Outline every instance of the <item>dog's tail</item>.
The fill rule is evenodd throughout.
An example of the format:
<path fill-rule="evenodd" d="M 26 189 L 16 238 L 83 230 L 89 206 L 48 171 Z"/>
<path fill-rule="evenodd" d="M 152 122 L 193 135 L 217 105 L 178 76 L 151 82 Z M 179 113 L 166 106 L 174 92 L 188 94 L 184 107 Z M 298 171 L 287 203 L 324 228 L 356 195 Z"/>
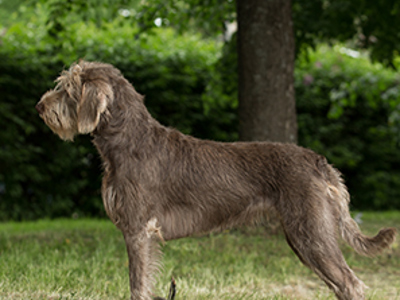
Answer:
<path fill-rule="evenodd" d="M 387 228 L 381 229 L 377 235 L 373 237 L 364 236 L 361 231 L 357 223 L 353 219 L 350 214 L 349 209 L 350 196 L 341 176 L 340 172 L 328 164 L 326 162 L 324 170 L 328 180 L 328 194 L 335 204 L 335 206 L 338 205 L 338 224 L 340 233 L 343 239 L 358 253 L 367 256 L 373 256 L 382 252 L 386 248 L 387 248 L 395 241 L 396 233 L 396 228 Z"/>

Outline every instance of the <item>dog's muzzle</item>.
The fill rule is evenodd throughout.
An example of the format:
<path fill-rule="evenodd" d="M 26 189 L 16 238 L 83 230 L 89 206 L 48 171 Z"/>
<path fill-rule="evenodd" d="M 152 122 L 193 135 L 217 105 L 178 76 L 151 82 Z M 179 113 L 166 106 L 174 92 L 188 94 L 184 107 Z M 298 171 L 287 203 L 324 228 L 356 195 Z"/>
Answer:
<path fill-rule="evenodd" d="M 38 103 L 35 107 L 39 114 L 41 115 L 44 111 L 44 104 L 42 103 Z"/>

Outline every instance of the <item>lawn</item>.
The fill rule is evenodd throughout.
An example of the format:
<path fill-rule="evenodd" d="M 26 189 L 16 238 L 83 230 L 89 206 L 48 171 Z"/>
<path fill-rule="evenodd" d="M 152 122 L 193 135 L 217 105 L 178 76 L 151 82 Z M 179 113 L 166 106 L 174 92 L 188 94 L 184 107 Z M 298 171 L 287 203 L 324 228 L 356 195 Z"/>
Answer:
<path fill-rule="evenodd" d="M 129 299 L 129 293 L 127 269 L 128 262 L 122 235 L 108 220 L 95 220 L 89 219 L 68 220 L 63 219 L 52 221 L 48 220 L 20 223 L 0 223 L 0 299 Z M 163 246 L 163 268 L 156 287 L 156 294 L 166 296 L 169 286 L 170 277 L 174 276 L 177 283 L 177 299 L 274 299 L 278 300 L 291 299 L 335 299 L 330 292 L 314 274 L 300 263 L 287 245 L 283 236 L 262 227 L 240 229 L 202 237 L 170 241 Z M 356 254 L 353 250 L 344 244 L 342 248 L 348 263 L 361 279 L 369 286 L 368 299 L 400 299 L 400 248 L 398 242 L 392 248 L 376 258 L 366 258 Z M 373 234 L 382 226 L 395 226 L 400 232 L 400 212 L 388 212 L 386 213 L 363 213 L 361 226 L 364 233 Z"/>

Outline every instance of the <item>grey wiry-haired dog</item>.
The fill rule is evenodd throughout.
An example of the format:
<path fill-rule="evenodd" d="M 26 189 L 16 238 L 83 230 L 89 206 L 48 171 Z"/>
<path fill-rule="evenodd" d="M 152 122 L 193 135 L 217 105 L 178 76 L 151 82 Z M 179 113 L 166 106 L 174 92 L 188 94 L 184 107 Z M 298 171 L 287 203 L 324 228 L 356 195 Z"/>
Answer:
<path fill-rule="evenodd" d="M 310 268 L 329 286 L 339 299 L 364 299 L 364 285 L 347 265 L 338 246 L 338 234 L 358 252 L 364 255 L 375 255 L 395 241 L 395 228 L 382 229 L 377 236 L 370 238 L 363 235 L 349 213 L 349 195 L 338 171 L 328 164 L 325 158 L 309 150 L 290 144 L 260 142 L 246 143 L 222 143 L 197 139 L 161 125 L 149 115 L 142 98 L 117 69 L 107 64 L 81 61 L 62 73 L 54 90 L 47 92 L 36 106 L 41 116 L 49 127 L 64 140 L 72 140 L 75 134 L 92 133 L 94 142 L 104 162 L 104 176 L 102 186 L 102 197 L 108 216 L 123 233 L 128 251 L 131 299 L 150 299 L 153 274 L 157 265 L 154 257 L 158 239 L 170 240 L 238 225 L 248 224 L 260 219 L 270 211 L 275 211 L 278 215 L 289 245 L 304 264 Z"/>

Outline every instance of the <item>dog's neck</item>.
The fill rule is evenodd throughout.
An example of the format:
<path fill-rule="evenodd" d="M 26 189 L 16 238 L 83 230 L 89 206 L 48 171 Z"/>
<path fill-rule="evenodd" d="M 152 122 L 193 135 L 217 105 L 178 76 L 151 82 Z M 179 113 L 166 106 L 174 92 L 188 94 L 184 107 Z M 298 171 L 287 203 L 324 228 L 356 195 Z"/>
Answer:
<path fill-rule="evenodd" d="M 142 96 L 140 95 L 132 88 L 127 91 L 119 93 L 112 104 L 102 116 L 96 129 L 93 133 L 93 142 L 97 148 L 106 166 L 112 167 L 114 165 L 123 163 L 120 159 L 132 159 L 139 160 L 144 158 L 151 150 L 154 143 L 154 135 L 150 133 L 156 128 L 160 128 L 164 127 L 156 120 L 151 116 L 144 104 Z M 119 101 L 118 97 L 127 97 L 128 93 L 131 100 L 128 105 L 126 101 Z M 128 145 L 123 148 L 119 145 Z M 128 139 L 129 143 L 126 142 Z"/>

